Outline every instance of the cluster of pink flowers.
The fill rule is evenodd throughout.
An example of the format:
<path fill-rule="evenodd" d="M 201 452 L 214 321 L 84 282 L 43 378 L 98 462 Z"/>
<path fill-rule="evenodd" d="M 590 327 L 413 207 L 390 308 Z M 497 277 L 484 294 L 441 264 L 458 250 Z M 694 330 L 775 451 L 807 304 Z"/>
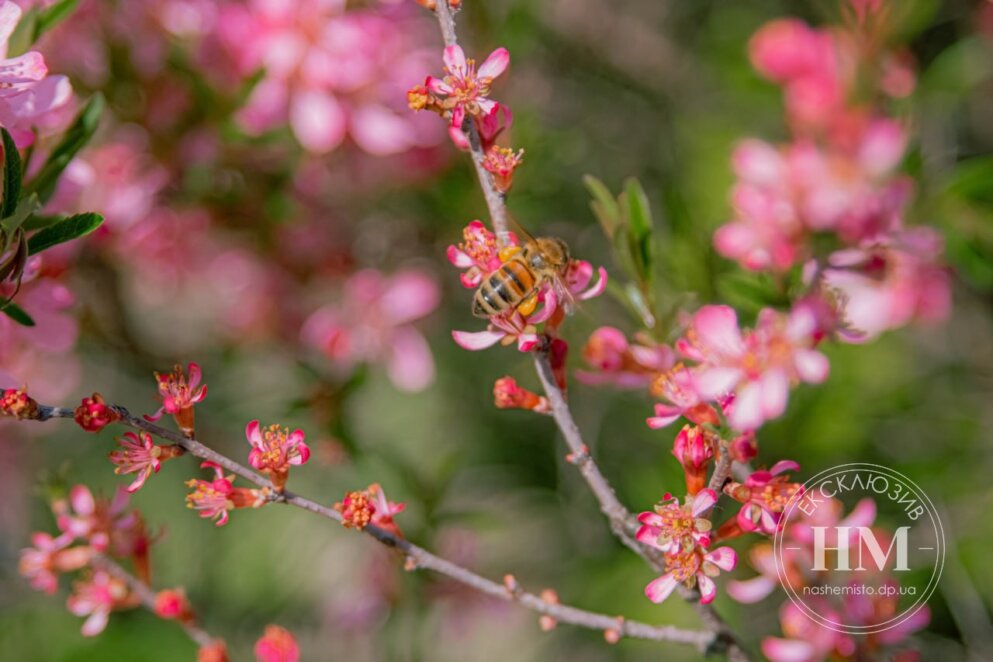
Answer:
<path fill-rule="evenodd" d="M 704 516 L 717 502 L 718 494 L 711 489 L 702 489 L 683 503 L 667 494 L 653 511 L 641 513 L 637 518 L 642 525 L 636 534 L 637 540 L 664 553 L 666 566 L 665 573 L 648 584 L 645 589 L 646 596 L 653 602 L 662 603 L 681 582 L 689 588 L 698 587 L 701 603 L 712 602 L 716 595 L 716 586 L 713 579 L 722 571 L 732 571 L 737 566 L 737 554 L 732 548 L 725 546 L 710 550 L 712 523 Z"/>
<path fill-rule="evenodd" d="M 761 75 L 783 86 L 788 122 L 794 134 L 792 143 L 778 147 L 753 138 L 740 143 L 731 160 L 738 180 L 731 194 L 735 218 L 715 233 L 716 250 L 748 269 L 783 273 L 798 265 L 806 265 L 808 286 L 833 309 L 835 319 L 824 331 L 848 341 L 861 341 L 916 320 L 944 319 L 950 306 L 949 278 L 938 262 L 943 249 L 941 237 L 931 228 L 904 226 L 904 216 L 913 191 L 910 179 L 897 173 L 908 144 L 907 126 L 876 108 L 859 101 L 857 87 L 869 81 L 883 98 L 905 96 L 913 90 L 914 76 L 904 57 L 884 50 L 886 19 L 882 5 L 863 7 L 859 18 L 844 29 L 813 29 L 797 19 L 778 20 L 763 27 L 752 39 L 749 55 Z M 869 49 L 884 55 L 867 57 Z"/>
<path fill-rule="evenodd" d="M 789 315 L 770 309 L 763 310 L 754 329 L 741 331 L 735 311 L 728 306 L 704 306 L 689 319 L 683 336 L 676 344 L 676 351 L 685 360 L 695 362 L 690 366 L 680 363 L 657 378 L 652 391 L 664 400 L 656 406 L 656 416 L 649 420 L 650 427 L 664 427 L 684 415 L 693 422 L 715 422 L 725 415 L 731 428 L 739 432 L 754 431 L 766 421 L 780 416 L 785 410 L 791 385 L 801 382 L 817 384 L 826 379 L 829 368 L 826 357 L 815 349 L 819 339 L 817 321 L 814 311 L 805 306 L 797 306 Z"/>
<path fill-rule="evenodd" d="M 405 270 L 388 277 L 375 270 L 363 270 L 349 277 L 344 284 L 341 301 L 319 308 L 305 321 L 301 330 L 301 338 L 304 344 L 319 351 L 339 370 L 350 372 L 360 363 L 384 363 L 389 377 L 395 386 L 406 391 L 420 391 L 431 384 L 435 374 L 432 353 L 426 340 L 412 323 L 430 314 L 440 303 L 440 292 L 434 280 L 420 270 Z"/>
<path fill-rule="evenodd" d="M 536 348 L 540 341 L 536 324 L 547 323 L 544 330 L 553 331 L 560 321 L 563 312 L 573 299 L 583 301 L 600 295 L 606 290 L 607 274 L 604 268 L 595 269 L 589 262 L 571 259 L 562 283 L 544 282 L 534 296 L 536 306 L 527 312 L 522 305 L 489 317 L 488 329 L 480 332 L 452 331 L 455 342 L 465 349 L 482 350 L 498 343 L 506 345 L 516 343 L 519 351 L 528 352 Z M 460 279 L 465 288 L 476 288 L 505 262 L 513 257 L 519 246 L 518 238 L 512 234 L 507 239 L 507 246 L 499 248 L 497 237 L 479 221 L 472 221 L 463 231 L 463 243 L 449 246 L 447 253 L 449 261 L 463 272 Z M 598 280 L 592 284 L 594 273 L 598 274 Z"/>
<path fill-rule="evenodd" d="M 437 144 L 442 135 L 431 124 L 406 113 L 403 103 L 404 82 L 427 66 L 427 52 L 419 47 L 424 29 L 409 7 L 375 7 L 347 10 L 342 0 L 303 0 L 299 2 L 269 2 L 265 0 L 251 0 L 246 3 L 224 2 L 218 9 L 212 39 L 205 56 L 220 53 L 229 60 L 233 72 L 242 80 L 265 71 L 235 118 L 245 131 L 257 135 L 288 123 L 298 141 L 307 151 L 322 154 L 336 149 L 348 135 L 362 150 L 375 155 L 393 154 Z"/>
<path fill-rule="evenodd" d="M 138 576 L 147 581 L 149 574 L 149 549 L 154 540 L 147 532 L 141 515 L 135 510 L 128 511 L 128 492 L 119 489 L 112 500 L 96 498 L 86 486 L 78 485 L 70 490 L 66 498 L 58 498 L 51 504 L 59 534 L 55 537 L 41 531 L 32 535 L 32 547 L 22 550 L 20 560 L 20 573 L 37 589 L 52 594 L 56 592 L 60 575 L 81 572 L 67 603 L 70 612 L 86 619 L 81 632 L 86 636 L 94 636 L 104 630 L 111 611 L 133 607 L 137 604 L 124 582 L 92 564 L 95 555 L 100 554 L 129 562 Z"/>
<path fill-rule="evenodd" d="M 826 500 L 807 517 L 790 523 L 782 532 L 783 542 L 778 559 L 770 542 L 756 543 L 749 551 L 750 564 L 760 573 L 753 578 L 731 581 L 727 587 L 728 594 L 737 601 L 748 604 L 758 602 L 771 594 L 780 584 L 781 573 L 785 573 L 794 587 L 832 582 L 825 578 L 832 570 L 811 573 L 814 563 L 814 527 L 821 527 L 831 536 L 839 529 L 850 532 L 849 546 L 859 545 L 858 528 L 872 526 L 876 516 L 876 505 L 870 498 L 861 501 L 843 518 L 843 505 L 837 500 Z M 879 654 L 881 649 L 899 644 L 914 632 L 926 626 L 930 620 L 930 611 L 925 605 L 895 626 L 873 634 L 857 637 L 815 623 L 792 602 L 786 601 L 780 609 L 780 620 L 784 637 L 765 637 L 762 643 L 762 652 L 773 662 L 790 662 L 794 660 L 859 659 Z M 817 613 L 832 622 L 855 626 L 883 622 L 897 611 L 898 585 L 889 572 L 872 570 L 859 579 L 864 583 L 872 583 L 881 588 L 873 595 L 846 593 L 841 597 L 818 596 Z M 884 530 L 872 527 L 881 536 L 889 536 Z M 828 538 L 827 545 L 837 545 L 837 540 Z M 907 660 L 918 659 L 912 654 Z"/>
<path fill-rule="evenodd" d="M 506 70 L 510 62 L 509 52 L 504 48 L 495 49 L 477 69 L 475 61 L 467 57 L 459 45 L 445 47 L 443 54 L 444 74 L 441 78 L 428 76 L 423 84 L 411 88 L 407 94 L 409 107 L 415 111 L 430 110 L 447 118 L 449 135 L 456 146 L 464 150 L 470 149 L 471 140 L 466 131 L 475 132 L 484 155 L 482 164 L 492 177 L 492 183 L 499 192 L 506 193 L 511 188 L 515 171 L 523 162 L 524 151 L 498 146 L 495 141 L 512 123 L 513 117 L 510 108 L 489 98 L 493 81 Z"/>

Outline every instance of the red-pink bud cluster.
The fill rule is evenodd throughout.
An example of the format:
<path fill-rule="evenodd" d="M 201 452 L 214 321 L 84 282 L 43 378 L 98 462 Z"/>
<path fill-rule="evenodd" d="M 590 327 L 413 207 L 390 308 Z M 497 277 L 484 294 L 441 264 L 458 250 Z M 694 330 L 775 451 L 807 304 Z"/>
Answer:
<path fill-rule="evenodd" d="M 92 397 L 84 398 L 75 411 L 74 418 L 81 428 L 89 432 L 98 432 L 109 424 L 120 420 L 121 414 L 109 405 L 99 393 L 93 393 Z"/>

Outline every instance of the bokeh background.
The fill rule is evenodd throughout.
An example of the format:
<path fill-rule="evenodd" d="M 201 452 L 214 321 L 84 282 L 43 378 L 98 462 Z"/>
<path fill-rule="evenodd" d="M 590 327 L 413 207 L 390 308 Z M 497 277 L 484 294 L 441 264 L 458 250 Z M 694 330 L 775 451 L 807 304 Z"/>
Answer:
<path fill-rule="evenodd" d="M 40 43 L 51 71 L 68 74 L 80 99 L 102 91 L 110 107 L 98 137 L 60 190 L 61 204 L 108 212 L 107 228 L 69 248 L 48 275 L 72 294 L 73 303 L 57 313 L 79 321 L 74 341 L 54 349 L 5 334 L 4 369 L 29 363 L 33 394 L 67 406 L 95 390 L 139 413 L 155 409 L 153 373 L 192 359 L 202 365 L 210 395 L 197 409 L 199 439 L 236 458 L 248 453 L 242 427 L 253 418 L 304 428 L 316 456 L 291 476 L 291 488 L 330 505 L 348 490 L 379 481 L 391 499 L 408 503 L 399 523 L 409 538 L 491 577 L 511 572 L 531 591 L 554 586 L 563 602 L 645 621 L 697 626 L 692 609 L 676 599 L 655 607 L 641 593 L 652 572 L 614 540 L 566 453 L 551 419 L 493 408 L 492 383 L 506 373 L 537 388 L 529 357 L 506 348 L 470 354 L 451 342 L 451 329 L 475 329 L 466 292 L 444 256 L 466 222 L 486 212 L 468 160 L 448 143 L 438 118 L 405 119 L 405 90 L 440 68 L 441 41 L 432 17 L 413 3 L 354 3 L 318 16 L 341 23 L 333 88 L 351 126 L 337 146 L 305 149 L 282 117 L 267 123 L 238 114 L 268 78 L 216 28 L 227 3 L 83 0 L 79 11 Z M 499 45 L 512 52 L 511 70 L 496 85 L 495 96 L 515 109 L 511 143 L 527 150 L 509 202 L 515 217 L 532 232 L 562 236 L 577 255 L 613 270 L 609 249 L 591 211 L 582 176 L 592 173 L 617 191 L 626 177 L 638 177 L 648 194 L 657 226 L 658 300 L 673 308 L 722 301 L 744 306 L 734 264 L 715 255 L 710 234 L 729 217 L 729 153 L 741 136 L 785 139 L 779 90 L 756 76 L 745 57 L 748 37 L 770 18 L 792 14 L 820 24 L 838 19 L 832 2 L 604 0 L 466 0 L 458 24 L 466 50 L 480 58 Z M 796 390 L 786 416 L 761 429 L 759 460 L 797 459 L 806 477 L 841 462 L 868 461 L 898 469 L 916 480 L 943 511 L 949 554 L 929 628 L 913 637 L 926 659 L 991 659 L 993 570 L 987 560 L 993 539 L 993 434 L 993 6 L 989 2 L 898 0 L 896 37 L 908 43 L 920 69 L 919 86 L 906 106 L 919 136 L 906 167 L 919 181 L 912 219 L 941 229 L 954 279 L 954 314 L 945 324 L 890 333 L 869 345 L 830 347 L 832 374 L 826 385 Z M 382 546 L 292 508 L 234 512 L 230 524 L 218 529 L 184 508 L 184 481 L 198 473 L 191 460 L 169 462 L 133 499 L 161 538 L 152 552 L 156 586 L 185 586 L 205 628 L 227 639 L 233 659 L 246 659 L 265 623 L 279 623 L 297 634 L 306 660 L 586 660 L 697 659 L 693 651 L 628 640 L 609 647 L 600 634 L 566 627 L 542 634 L 532 612 L 487 600 L 431 573 L 408 573 Z M 115 614 L 103 636 L 85 640 L 63 599 L 35 593 L 17 573 L 17 556 L 32 531 L 54 528 L 44 497 L 56 485 L 83 483 L 108 496 L 123 481 L 109 470 L 110 431 L 92 436 L 67 423 L 2 425 L 0 432 L 0 660 L 191 660 L 195 649 L 178 628 L 141 611 Z M 347 303 L 348 278 L 363 269 L 422 274 L 439 289 L 439 306 L 413 323 L 430 345 L 435 377 L 416 393 L 397 386 L 387 346 L 359 357 L 300 338 L 307 319 L 322 306 L 375 335 L 381 310 Z M 682 480 L 670 453 L 674 430 L 651 431 L 643 424 L 651 406 L 647 396 L 572 383 L 569 395 L 581 429 L 625 504 L 645 510 Z M 581 367 L 580 346 L 593 328 L 607 323 L 633 332 L 638 320 L 606 296 L 583 306 L 566 327 L 573 367 Z M 716 604 L 754 649 L 763 635 L 778 633 L 778 596 L 746 608 L 721 595 Z M 383 145 L 368 137 L 379 130 L 417 138 Z"/>

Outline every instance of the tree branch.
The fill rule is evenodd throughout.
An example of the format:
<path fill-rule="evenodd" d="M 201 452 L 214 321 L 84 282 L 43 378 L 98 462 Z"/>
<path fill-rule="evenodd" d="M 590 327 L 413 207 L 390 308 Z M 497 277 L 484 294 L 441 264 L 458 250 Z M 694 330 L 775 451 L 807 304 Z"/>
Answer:
<path fill-rule="evenodd" d="M 498 191 L 494 184 L 492 176 L 483 165 L 485 157 L 477 127 L 471 116 L 467 115 L 463 124 L 462 129 L 468 139 L 470 155 L 483 193 L 490 217 L 500 245 L 506 245 L 510 239 L 509 216 L 504 195 Z M 453 13 L 448 4 L 448 0 L 437 0 L 434 11 L 436 15 L 446 46 L 458 46 Z"/>
<path fill-rule="evenodd" d="M 505 585 L 486 578 L 436 555 L 388 531 L 369 524 L 362 531 L 384 545 L 403 551 L 412 567 L 432 570 L 490 596 L 517 603 L 541 614 L 550 616 L 559 622 L 597 630 L 615 630 L 624 636 L 655 641 L 687 644 L 706 650 L 716 638 L 713 632 L 677 628 L 673 626 L 657 626 L 580 609 L 566 605 L 548 603 L 537 595 L 523 591 L 511 591 Z M 213 462 L 258 486 L 272 488 L 272 484 L 268 479 L 245 466 L 211 449 L 195 439 L 189 438 L 135 416 L 122 406 L 109 405 L 120 414 L 120 424 L 143 431 L 180 446 L 193 456 Z M 273 501 L 290 504 L 341 524 L 342 515 L 332 508 L 286 490 L 281 496 L 274 492 Z M 38 403 L 39 421 L 74 417 L 74 409 L 48 406 Z M 140 587 L 134 591 L 146 606 L 149 596 L 154 606 L 154 594 L 143 584 L 145 593 L 143 598 Z M 111 570 L 110 559 L 100 559 Z"/>
<path fill-rule="evenodd" d="M 637 530 L 637 521 L 620 501 L 592 458 L 568 407 L 564 394 L 555 381 L 546 351 L 535 351 L 534 358 L 536 369 L 552 408 L 552 414 L 571 452 L 574 461 L 600 505 L 600 509 L 608 519 L 613 532 L 623 544 L 640 556 L 656 571 L 663 572 L 665 568 L 664 558 L 655 550 L 639 543 L 634 537 Z M 495 231 L 501 244 L 505 244 L 509 231 L 509 219 L 504 196 L 496 190 L 489 172 L 483 166 L 484 155 L 475 123 L 467 116 L 463 129 L 467 136 L 473 161 Z M 705 625 L 712 633 L 712 650 L 726 649 L 730 660 L 737 662 L 749 658 L 731 630 L 711 605 L 700 604 L 697 594 L 695 607 Z M 434 9 L 446 46 L 458 46 L 458 41 L 453 13 L 447 0 L 437 0 Z M 688 589 L 682 594 L 688 599 L 693 599 L 694 591 Z M 716 470 L 712 482 L 717 479 Z"/>

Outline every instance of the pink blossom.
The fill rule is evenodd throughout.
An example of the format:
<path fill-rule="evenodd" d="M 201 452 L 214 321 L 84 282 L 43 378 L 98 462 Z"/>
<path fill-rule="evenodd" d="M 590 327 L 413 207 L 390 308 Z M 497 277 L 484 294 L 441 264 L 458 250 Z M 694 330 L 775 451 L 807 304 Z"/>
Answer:
<path fill-rule="evenodd" d="M 705 423 L 719 424 L 720 420 L 717 413 L 712 406 L 702 401 L 696 390 L 693 373 L 684 363 L 679 362 L 653 380 L 650 393 L 664 401 L 654 405 L 654 415 L 645 421 L 651 429 L 660 429 L 668 426 L 682 416 L 693 422 L 701 425 Z"/>
<path fill-rule="evenodd" d="M 776 559 L 771 542 L 762 542 L 755 545 L 749 551 L 749 564 L 761 574 L 753 578 L 744 580 L 732 580 L 727 587 L 728 594 L 737 601 L 748 604 L 760 601 L 774 591 L 780 584 L 778 563 L 781 563 L 783 572 L 791 578 L 791 585 L 797 586 L 804 583 L 809 568 L 813 566 L 813 548 L 814 540 L 813 527 L 824 527 L 827 534 L 825 545 L 837 545 L 836 527 L 848 527 L 851 532 L 850 544 L 856 542 L 857 527 L 873 525 L 876 514 L 876 503 L 869 498 L 859 501 L 847 516 L 843 517 L 843 506 L 838 500 L 827 500 L 815 509 L 811 517 L 790 522 L 783 531 L 783 540 L 781 562 Z"/>
<path fill-rule="evenodd" d="M 369 523 L 399 536 L 403 536 L 394 521 L 394 516 L 404 511 L 406 507 L 405 503 L 392 502 L 387 499 L 381 486 L 377 483 L 369 485 L 365 490 L 352 491 L 347 493 L 342 501 L 335 504 L 334 508 L 342 515 L 342 525 L 348 528 L 364 529 Z"/>
<path fill-rule="evenodd" d="M 716 444 L 714 435 L 704 427 L 686 425 L 678 433 L 674 442 L 672 452 L 683 468 L 688 494 L 694 495 L 700 492 L 706 484 L 707 470 L 714 456 Z"/>
<path fill-rule="evenodd" d="M 42 55 L 34 50 L 12 58 L 6 57 L 11 36 L 21 19 L 22 10 L 11 0 L 4 0 L 0 5 L 0 77 L 0 87 L 4 91 L 0 95 L 0 125 L 8 129 L 20 149 L 34 143 L 35 135 L 33 129 L 44 122 L 46 116 L 69 102 L 72 95 L 72 88 L 66 76 L 47 76 L 48 70 Z"/>
<path fill-rule="evenodd" d="M 111 611 L 123 604 L 128 597 L 129 592 L 125 583 L 121 580 L 101 570 L 96 570 L 88 580 L 81 581 L 76 583 L 74 593 L 67 599 L 67 607 L 74 616 L 87 617 L 82 628 L 82 634 L 89 637 L 95 636 L 103 631 L 107 624 Z"/>
<path fill-rule="evenodd" d="M 158 473 L 162 462 L 184 453 L 183 449 L 177 445 L 161 446 L 154 444 L 151 435 L 143 431 L 138 433 L 126 432 L 123 437 L 117 440 L 121 448 L 110 453 L 110 459 L 116 466 L 115 474 L 137 474 L 135 479 L 126 489 L 130 494 L 141 488 L 152 473 Z"/>
<path fill-rule="evenodd" d="M 53 212 L 72 213 L 99 210 L 106 220 L 101 232 L 122 233 L 129 231 L 152 212 L 158 195 L 168 182 L 168 171 L 154 160 L 149 152 L 149 137 L 142 129 L 132 124 L 115 130 L 109 141 L 89 148 L 71 162 L 58 183 L 54 196 L 45 208 Z"/>
<path fill-rule="evenodd" d="M 442 134 L 409 113 L 402 105 L 405 83 L 429 67 L 430 54 L 420 46 L 424 40 L 419 26 L 404 9 L 379 9 L 347 10 L 341 0 L 306 0 L 276 3 L 265 0 L 250 0 L 245 3 L 225 3 L 218 11 L 216 29 L 210 39 L 213 50 L 206 49 L 205 58 L 218 53 L 227 58 L 235 75 L 243 81 L 263 69 L 265 73 L 235 118 L 245 131 L 257 135 L 287 123 L 306 151 L 322 154 L 335 150 L 349 134 L 362 149 L 374 155 L 398 154 L 413 148 L 436 145 Z"/>
<path fill-rule="evenodd" d="M 94 393 L 91 397 L 83 398 L 80 405 L 74 410 L 74 419 L 81 428 L 89 432 L 98 432 L 108 425 L 121 419 L 120 413 L 105 401 L 99 393 Z"/>
<path fill-rule="evenodd" d="M 144 416 L 148 421 L 157 421 L 166 413 L 173 416 L 179 428 L 188 436 L 192 436 L 194 431 L 194 405 L 202 401 L 207 395 L 207 385 L 200 386 L 202 375 L 199 365 L 191 362 L 188 366 L 188 370 L 184 371 L 181 365 L 176 365 L 173 372 L 165 374 L 155 373 L 159 394 L 162 399 L 163 405 L 154 414 Z"/>
<path fill-rule="evenodd" d="M 47 533 L 37 532 L 32 535 L 32 547 L 21 550 L 19 565 L 19 573 L 29 580 L 33 588 L 49 594 L 55 593 L 58 587 L 58 574 L 74 571 L 86 566 L 90 562 L 92 551 L 89 547 L 68 547 L 72 542 L 71 538 L 65 535 L 54 538 Z"/>
<path fill-rule="evenodd" d="M 824 627 L 811 619 L 792 602 L 785 602 L 780 609 L 780 620 L 783 632 L 788 638 L 765 637 L 761 646 L 763 654 L 773 662 L 817 662 L 836 656 L 847 658 L 853 655 L 857 649 L 856 641 L 849 635 L 831 628 Z M 818 614 L 835 622 L 842 622 L 840 615 L 826 604 L 820 604 L 818 608 Z"/>
<path fill-rule="evenodd" d="M 459 133 L 466 115 L 477 117 L 489 114 L 495 109 L 497 104 L 488 97 L 493 80 L 505 71 L 509 64 L 510 58 L 509 53 L 504 47 L 494 50 L 477 70 L 474 60 L 466 58 L 462 48 L 456 44 L 445 48 L 443 55 L 445 74 L 442 78 L 428 77 L 426 87 L 433 93 L 441 98 L 442 105 L 451 111 L 451 127 Z"/>
<path fill-rule="evenodd" d="M 430 347 L 412 322 L 430 314 L 438 306 L 440 294 L 436 283 L 423 272 L 407 269 L 389 277 L 375 270 L 363 270 L 353 275 L 346 281 L 340 302 L 321 307 L 307 319 L 300 332 L 304 343 L 320 351 L 336 366 L 350 371 L 357 363 L 384 363 L 389 377 L 395 386 L 406 391 L 421 391 L 434 380 L 434 364 Z"/>
<path fill-rule="evenodd" d="M 738 326 L 736 312 L 727 306 L 706 306 L 695 314 L 685 336 L 677 344 L 677 349 L 687 357 L 699 362 L 693 372 L 694 387 L 701 398 L 711 401 L 734 392 L 735 398 L 728 418 L 733 429 L 741 431 L 755 430 L 766 420 L 778 417 L 784 412 L 791 384 L 798 382 L 819 383 L 827 377 L 828 365 L 826 357 L 814 349 L 815 320 L 805 309 L 796 309 L 788 316 L 770 309 L 761 311 L 756 329 L 743 334 Z"/>
<path fill-rule="evenodd" d="M 67 502 L 57 501 L 53 507 L 58 528 L 67 539 L 83 541 L 98 552 L 107 552 L 122 557 L 145 553 L 150 542 L 146 534 L 143 521 L 137 511 L 127 511 L 130 495 L 124 488 L 118 488 L 111 500 L 95 497 L 85 485 L 77 485 L 70 489 Z"/>
<path fill-rule="evenodd" d="M 757 140 L 742 141 L 732 157 L 738 180 L 732 192 L 735 219 L 715 232 L 714 241 L 718 251 L 751 270 L 784 271 L 808 257 L 812 232 L 835 231 L 844 243 L 853 244 L 882 235 L 899 226 L 901 213 L 911 191 L 907 179 L 892 176 L 905 151 L 907 141 L 905 129 L 891 119 L 879 118 L 856 127 L 845 143 L 824 148 L 803 139 L 781 149 Z"/>
<path fill-rule="evenodd" d="M 502 263 L 496 235 L 487 229 L 481 221 L 473 219 L 463 230 L 463 241 L 457 245 L 450 245 L 447 250 L 447 256 L 450 262 L 456 267 L 464 270 L 460 277 L 463 286 L 472 289 L 477 288 L 485 276 L 499 269 Z M 512 232 L 507 238 L 507 245 L 512 247 L 520 245 L 516 236 Z"/>
<path fill-rule="evenodd" d="M 801 483 L 789 482 L 788 477 L 782 474 L 787 471 L 799 471 L 799 465 L 790 459 L 777 462 L 770 470 L 760 470 L 752 472 L 743 483 L 731 482 L 724 487 L 724 492 L 742 504 L 735 521 L 742 532 L 752 532 L 757 530 L 770 535 L 775 533 L 779 527 L 783 511 L 787 504 L 802 488 Z"/>
<path fill-rule="evenodd" d="M 300 656 L 299 647 L 294 637 L 288 630 L 276 625 L 267 625 L 263 637 L 256 642 L 254 652 L 258 662 L 298 662 Z"/>
<path fill-rule="evenodd" d="M 710 541 L 711 521 L 702 516 L 711 509 L 719 498 L 715 491 L 703 488 L 683 505 L 678 500 L 668 495 L 655 508 L 653 512 L 641 512 L 637 519 L 642 525 L 637 532 L 636 540 L 666 553 L 686 552 L 699 546 L 706 547 Z"/>
<path fill-rule="evenodd" d="M 67 397 L 77 385 L 80 373 L 79 362 L 72 353 L 78 334 L 78 325 L 70 310 L 76 300 L 73 294 L 62 284 L 41 274 L 43 264 L 40 256 L 29 259 L 20 291 L 16 296 L 17 303 L 35 320 L 35 327 L 24 327 L 5 315 L 0 316 L 0 388 L 19 388 L 28 384 L 33 395 L 41 400 L 57 400 Z M 9 297 L 13 292 L 8 283 L 0 287 L 0 296 Z"/>
<path fill-rule="evenodd" d="M 234 475 L 225 476 L 222 467 L 212 462 L 206 461 L 200 464 L 202 468 L 212 469 L 216 475 L 213 480 L 192 479 L 186 482 L 186 486 L 194 490 L 186 496 L 187 507 L 199 511 L 200 517 L 215 520 L 215 526 L 222 526 L 228 522 L 230 510 L 241 508 L 259 508 L 269 501 L 265 490 L 236 487 L 233 485 Z"/>
<path fill-rule="evenodd" d="M 688 550 L 680 550 L 665 556 L 666 572 L 645 587 L 645 594 L 653 603 L 662 603 L 680 583 L 695 584 L 699 588 L 701 604 L 709 604 L 716 596 L 716 585 L 713 578 L 719 575 L 720 571 L 732 571 L 737 563 L 737 554 L 732 548 L 724 546 L 709 552 L 698 546 Z"/>
<path fill-rule="evenodd" d="M 613 327 L 605 326 L 597 329 L 592 333 L 583 348 L 583 358 L 592 369 L 588 371 L 577 371 L 576 375 L 579 380 L 588 384 L 598 384 L 609 383 L 622 388 L 640 388 L 648 385 L 656 375 L 672 368 L 675 362 L 675 354 L 667 345 L 657 343 L 647 336 L 636 335 L 634 342 L 629 342 L 622 331 Z"/>
<path fill-rule="evenodd" d="M 174 619 L 186 622 L 192 620 L 193 616 L 192 609 L 185 592 L 181 587 L 177 589 L 167 589 L 159 591 L 155 596 L 154 613 L 161 618 L 169 620 Z"/>
<path fill-rule="evenodd" d="M 304 432 L 298 429 L 292 432 L 275 424 L 262 429 L 258 420 L 253 420 L 246 426 L 246 436 L 252 448 L 249 454 L 249 462 L 255 469 L 269 474 L 277 490 L 282 490 L 285 484 L 286 476 L 291 465 L 296 466 L 305 464 L 310 456 L 310 449 L 304 441 Z"/>
<path fill-rule="evenodd" d="M 550 413 L 551 409 L 547 398 L 520 386 L 513 377 L 507 376 L 497 380 L 494 385 L 494 400 L 496 408 L 505 409 L 523 409 L 543 413 Z"/>
<path fill-rule="evenodd" d="M 883 242 L 861 248 L 835 252 L 828 259 L 828 265 L 823 274 L 823 285 L 838 303 L 838 311 L 841 316 L 839 334 L 841 339 L 851 342 L 860 342 L 874 338 L 884 331 L 897 328 L 917 320 L 932 322 L 946 319 L 951 309 L 950 277 L 947 270 L 937 263 L 944 246 L 941 237 L 930 228 L 920 227 L 900 232 Z"/>

